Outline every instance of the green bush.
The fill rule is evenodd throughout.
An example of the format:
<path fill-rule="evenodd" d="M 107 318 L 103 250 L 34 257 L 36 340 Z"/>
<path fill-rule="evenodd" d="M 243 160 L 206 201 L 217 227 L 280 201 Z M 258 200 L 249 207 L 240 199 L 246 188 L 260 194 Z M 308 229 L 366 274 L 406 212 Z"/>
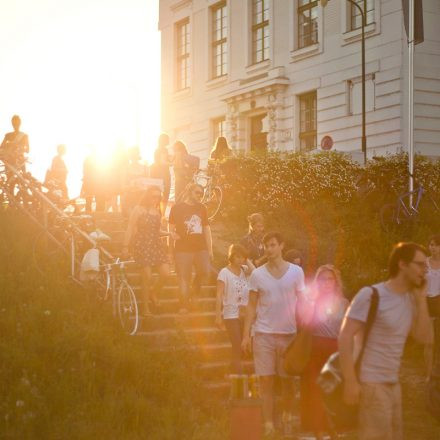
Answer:
<path fill-rule="evenodd" d="M 221 410 L 214 416 L 207 407 L 199 377 L 197 361 L 192 353 L 186 350 L 160 351 L 147 345 L 142 336 L 132 337 L 124 335 L 111 313 L 111 304 L 99 304 L 93 297 L 55 273 L 42 279 L 34 270 L 32 263 L 32 241 L 36 231 L 29 227 L 28 221 L 15 213 L 1 212 L 0 217 L 1 236 L 0 241 L 0 350 L 1 354 L 0 379 L 2 386 L 2 398 L 0 402 L 0 437 L 6 439 L 28 439 L 32 438 L 57 439 L 103 439 L 206 439 L 205 433 L 211 431 L 211 439 L 223 439 L 225 426 Z"/>
<path fill-rule="evenodd" d="M 272 153 L 265 155 L 231 157 L 219 165 L 215 177 L 225 193 L 220 215 L 226 225 L 234 230 L 232 241 L 237 240 L 245 232 L 247 215 L 253 212 L 261 212 L 267 217 L 268 229 L 277 229 L 284 233 L 289 247 L 295 247 L 303 251 L 307 259 L 306 270 L 310 277 L 318 265 L 331 262 L 341 268 L 348 296 L 352 296 L 361 285 L 373 282 L 386 276 L 387 257 L 392 245 L 398 241 L 411 240 L 425 243 L 429 235 L 440 230 L 440 214 L 434 212 L 426 194 L 422 199 L 426 206 L 420 205 L 421 212 L 416 221 L 385 233 L 381 227 L 379 213 L 382 206 L 387 203 L 396 203 L 398 194 L 406 193 L 409 178 L 407 154 L 401 154 L 370 160 L 365 168 L 354 162 L 346 155 L 336 152 L 321 152 L 313 155 L 300 153 Z M 418 155 L 415 160 L 415 177 L 436 199 L 440 186 L 440 161 L 434 162 Z"/>

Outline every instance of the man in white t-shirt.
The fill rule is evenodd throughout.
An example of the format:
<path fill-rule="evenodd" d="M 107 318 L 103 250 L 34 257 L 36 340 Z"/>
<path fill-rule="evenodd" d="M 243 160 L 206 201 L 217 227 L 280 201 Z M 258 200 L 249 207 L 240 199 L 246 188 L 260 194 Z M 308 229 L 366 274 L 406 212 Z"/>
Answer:
<path fill-rule="evenodd" d="M 378 309 L 369 334 L 360 368 L 356 371 L 353 351 L 355 338 L 363 334 L 372 296 L 372 289 L 368 287 L 362 288 L 355 297 L 346 313 L 339 338 L 340 363 L 345 381 L 344 399 L 347 404 L 360 404 L 359 421 L 359 440 L 383 439 L 388 440 L 399 440 L 403 439 L 401 407 L 401 392 L 399 380 L 400 363 L 405 343 L 409 334 L 418 342 L 428 344 L 432 342 L 432 328 L 428 312 L 426 297 L 427 252 L 423 247 L 414 243 L 399 243 L 392 251 L 389 262 L 389 280 L 375 285 L 379 295 Z"/>
<path fill-rule="evenodd" d="M 265 434 L 274 432 L 273 417 L 274 400 L 273 396 L 275 375 L 279 375 L 282 379 L 283 394 L 285 398 L 285 411 L 289 414 L 292 410 L 293 388 L 292 378 L 288 377 L 283 368 L 282 361 L 283 353 L 296 334 L 297 329 L 295 315 L 298 296 L 302 294 L 305 290 L 303 269 L 282 259 L 282 253 L 284 246 L 284 241 L 279 233 L 273 232 L 265 235 L 263 239 L 267 263 L 254 270 L 250 277 L 249 283 L 250 287 L 248 307 L 246 313 L 242 345 L 244 350 L 249 351 L 251 346 L 251 337 L 250 333 L 252 324 L 254 333 L 253 349 L 255 369 L 256 374 L 260 377 L 263 406 L 263 414 L 265 425 Z"/>

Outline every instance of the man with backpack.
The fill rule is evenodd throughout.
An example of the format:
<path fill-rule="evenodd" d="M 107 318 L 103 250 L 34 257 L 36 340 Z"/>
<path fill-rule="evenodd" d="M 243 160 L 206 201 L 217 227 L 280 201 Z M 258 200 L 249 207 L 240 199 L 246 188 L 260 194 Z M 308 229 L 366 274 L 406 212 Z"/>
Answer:
<path fill-rule="evenodd" d="M 6 160 L 12 165 L 18 167 L 24 171 L 25 171 L 24 161 L 25 163 L 25 154 L 29 152 L 29 144 L 28 135 L 20 131 L 21 121 L 20 117 L 18 115 L 14 115 L 11 120 L 14 131 L 7 133 L 4 138 L 0 146 L 0 152 L 4 155 Z"/>
<path fill-rule="evenodd" d="M 344 381 L 344 402 L 350 405 L 359 404 L 359 440 L 381 439 L 386 440 L 398 440 L 403 439 L 401 390 L 398 376 L 404 347 L 409 333 L 418 342 L 424 344 L 432 344 L 433 332 L 427 306 L 426 295 L 427 252 L 425 248 L 415 243 L 399 243 L 392 250 L 389 261 L 389 280 L 373 285 L 377 290 L 379 299 L 377 311 L 366 342 L 361 363 L 357 372 L 354 353 L 355 341 L 364 332 L 372 296 L 372 287 L 365 287 L 358 292 L 346 313 L 339 338 L 340 363 Z"/>

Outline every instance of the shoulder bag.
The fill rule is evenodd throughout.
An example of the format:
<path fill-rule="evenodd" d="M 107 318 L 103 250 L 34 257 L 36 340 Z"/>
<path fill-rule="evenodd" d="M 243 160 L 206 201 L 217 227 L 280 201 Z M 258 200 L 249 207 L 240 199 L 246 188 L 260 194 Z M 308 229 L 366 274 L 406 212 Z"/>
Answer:
<path fill-rule="evenodd" d="M 339 430 L 348 430 L 353 429 L 357 426 L 358 420 L 358 405 L 348 405 L 344 403 L 343 398 L 344 380 L 340 366 L 339 357 L 339 353 L 337 352 L 332 354 L 324 365 L 318 377 L 317 382 L 321 389 L 324 405 L 330 422 L 334 429 Z M 359 376 L 360 369 L 367 341 L 373 324 L 376 317 L 379 304 L 379 295 L 376 288 L 372 286 L 372 291 L 371 300 L 364 333 L 361 350 L 357 359 L 355 366 L 356 374 Z"/>

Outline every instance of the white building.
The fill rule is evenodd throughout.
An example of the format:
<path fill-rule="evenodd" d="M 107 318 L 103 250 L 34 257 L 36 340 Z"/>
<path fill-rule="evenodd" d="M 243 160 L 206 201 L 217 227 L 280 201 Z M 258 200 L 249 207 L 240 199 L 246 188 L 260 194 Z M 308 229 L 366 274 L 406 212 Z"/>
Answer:
<path fill-rule="evenodd" d="M 263 149 L 276 150 L 309 150 L 318 147 L 324 136 L 330 135 L 334 142 L 334 149 L 349 152 L 361 152 L 361 65 L 360 18 L 355 7 L 345 0 L 330 0 L 324 9 L 317 0 L 160 0 L 160 15 L 159 26 L 162 36 L 162 128 L 173 138 L 183 140 L 193 152 L 206 159 L 217 135 L 225 135 L 233 148 L 248 151 Z M 367 0 L 366 55 L 366 111 L 368 156 L 407 149 L 407 39 L 403 23 L 402 0 Z M 416 46 L 415 65 L 415 150 L 428 155 L 440 155 L 440 0 L 423 0 L 424 14 L 424 42 Z"/>

